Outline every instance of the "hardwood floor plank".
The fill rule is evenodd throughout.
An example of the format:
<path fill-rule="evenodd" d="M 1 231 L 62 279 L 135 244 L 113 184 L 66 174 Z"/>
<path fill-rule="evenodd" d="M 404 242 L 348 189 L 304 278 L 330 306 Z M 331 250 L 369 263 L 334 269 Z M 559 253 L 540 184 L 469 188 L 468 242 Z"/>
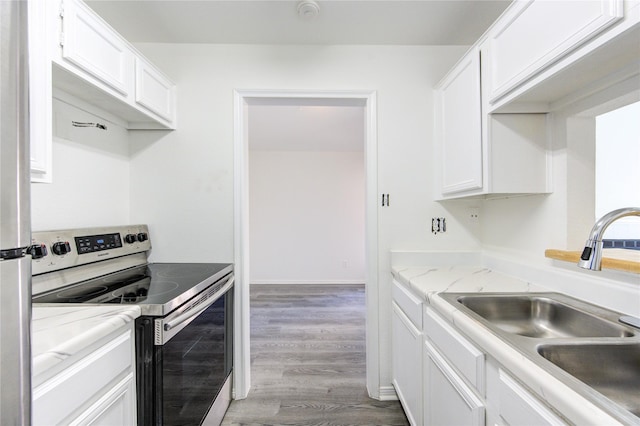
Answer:
<path fill-rule="evenodd" d="M 365 346 L 365 292 L 363 285 L 257 285 L 251 287 L 251 343 L 252 387 L 247 399 L 232 402 L 222 424 L 227 426 L 254 425 L 342 425 L 408 425 L 407 420 L 398 401 L 379 401 L 369 398 L 366 391 Z"/>

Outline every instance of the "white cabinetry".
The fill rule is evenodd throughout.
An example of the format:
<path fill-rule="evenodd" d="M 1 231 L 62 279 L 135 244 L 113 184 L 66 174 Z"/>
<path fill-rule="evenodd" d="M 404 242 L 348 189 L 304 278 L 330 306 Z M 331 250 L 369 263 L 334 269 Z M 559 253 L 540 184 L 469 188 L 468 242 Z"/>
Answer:
<path fill-rule="evenodd" d="M 65 368 L 46 378 L 35 377 L 33 393 L 33 425 L 84 424 L 107 425 L 136 425 L 135 350 L 133 323 L 129 323 L 97 344 L 88 348 L 82 353 L 64 361 Z"/>
<path fill-rule="evenodd" d="M 481 70 L 486 68 L 478 48 L 474 47 L 461 59 L 436 88 L 435 161 L 437 193 L 443 199 L 483 195 L 546 193 L 550 189 L 549 168 L 549 155 L 547 147 L 546 118 L 545 114 L 485 114 L 485 102 L 481 95 L 485 82 L 480 80 Z"/>
<path fill-rule="evenodd" d="M 58 0 L 58 7 L 54 39 L 58 41 L 54 47 L 53 60 L 54 64 L 53 77 L 54 86 L 82 100 L 95 105 L 125 120 L 131 129 L 175 129 L 175 86 L 164 74 L 147 60 L 133 47 L 81 0 Z"/>
<path fill-rule="evenodd" d="M 62 3 L 63 33 L 61 40 L 61 51 L 63 60 L 74 65 L 84 72 L 89 74 L 125 97 L 131 92 L 133 61 L 133 54 L 125 42 L 82 2 L 74 0 L 66 0 Z"/>
<path fill-rule="evenodd" d="M 475 425 L 485 425 L 485 404 L 483 400 L 485 389 L 485 355 L 472 344 L 429 307 L 425 307 L 423 320 L 425 339 L 425 344 L 423 361 L 424 375 L 424 425 L 458 424 Z"/>
<path fill-rule="evenodd" d="M 499 392 L 499 413 L 501 418 L 510 426 L 525 426 L 533 424 L 541 426 L 550 425 L 563 425 L 567 424 L 563 421 L 543 404 L 507 373 L 503 370 L 499 368 L 499 382 L 498 386 Z"/>
<path fill-rule="evenodd" d="M 52 148 L 51 144 L 52 136 L 52 87 L 51 58 L 47 38 L 50 28 L 49 11 L 50 3 L 46 0 L 29 0 L 28 5 L 29 52 L 29 76 L 30 154 L 31 182 L 51 182 Z"/>
<path fill-rule="evenodd" d="M 561 59 L 598 34 L 621 19 L 623 15 L 623 0 L 554 1 L 528 0 L 515 3 L 500 19 L 497 25 L 490 33 L 486 58 L 489 62 L 489 101 L 494 103 L 518 86 Z"/>
<path fill-rule="evenodd" d="M 461 60 L 442 82 L 436 93 L 436 125 L 437 139 L 441 149 L 442 169 L 441 191 L 443 195 L 455 193 L 468 190 L 481 189 L 483 184 L 482 173 L 483 154 L 482 145 L 481 118 L 480 56 L 478 49 L 473 49 Z"/>
<path fill-rule="evenodd" d="M 484 404 L 461 379 L 447 362 L 427 340 L 425 344 L 424 361 L 424 390 L 425 396 L 424 425 L 460 425 L 479 426 L 484 425 Z"/>
<path fill-rule="evenodd" d="M 85 4 L 80 0 L 29 0 L 30 115 L 31 161 L 31 181 L 36 182 L 52 182 L 52 107 L 53 87 L 87 104 L 96 106 L 122 120 L 127 129 L 176 129 L 175 98 L 175 85 L 156 67 L 144 57 Z"/>
<path fill-rule="evenodd" d="M 411 426 L 421 424 L 422 418 L 423 395 L 422 388 L 422 349 L 423 341 L 421 312 L 422 304 L 420 300 L 405 289 L 398 283 L 394 281 L 393 286 L 392 323 L 392 372 L 393 384 Z"/>

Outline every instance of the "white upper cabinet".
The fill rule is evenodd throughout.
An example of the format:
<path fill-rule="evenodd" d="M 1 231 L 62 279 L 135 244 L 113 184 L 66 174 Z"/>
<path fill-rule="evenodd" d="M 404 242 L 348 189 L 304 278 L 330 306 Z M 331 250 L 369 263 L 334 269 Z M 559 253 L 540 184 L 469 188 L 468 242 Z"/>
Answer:
<path fill-rule="evenodd" d="M 481 95 L 486 84 L 481 78 L 486 67 L 479 47 L 474 47 L 464 56 L 435 89 L 435 148 L 436 192 L 441 199 L 496 195 L 545 193 L 550 191 L 549 165 L 550 159 L 547 147 L 545 114 L 486 114 L 487 104 Z"/>
<path fill-rule="evenodd" d="M 175 129 L 176 124 L 175 101 L 175 85 L 156 67 L 144 57 L 85 4 L 80 0 L 29 0 L 29 55 L 31 170 L 31 182 L 52 183 L 52 99 L 55 93 L 63 92 L 82 102 L 99 108 L 122 120 L 127 129 Z"/>
<path fill-rule="evenodd" d="M 488 65 L 483 77 L 486 81 L 487 112 L 547 112 L 557 110 L 579 97 L 605 89 L 623 79 L 638 75 L 638 46 L 640 42 L 640 2 L 636 0 L 520 0 L 514 2 L 483 37 L 483 59 Z"/>
<path fill-rule="evenodd" d="M 600 32 L 622 18 L 622 0 L 607 0 L 589 1 L 563 0 L 549 1 L 532 0 L 518 4 L 502 17 L 499 24 L 489 37 L 490 83 L 489 99 L 492 104 L 518 85 L 527 80 L 564 56 L 568 54 Z"/>
<path fill-rule="evenodd" d="M 47 30 L 48 26 L 47 0 L 29 0 L 28 5 L 29 49 L 29 83 L 30 135 L 30 156 L 31 182 L 51 183 L 52 179 L 52 147 L 51 143 L 52 137 L 52 104 L 51 69 L 47 38 L 48 34 Z"/>
<path fill-rule="evenodd" d="M 175 129 L 175 85 L 156 67 L 142 55 L 81 0 L 59 0 L 56 15 L 55 33 L 52 59 L 54 64 L 53 73 L 53 85 L 79 99 L 98 106 L 102 109 L 124 120 L 129 129 Z"/>
<path fill-rule="evenodd" d="M 174 122 L 175 116 L 174 86 L 156 70 L 157 69 L 142 57 L 135 57 L 135 102 L 142 107 L 145 108 L 170 122 Z"/>
<path fill-rule="evenodd" d="M 99 80 L 125 97 L 129 95 L 131 91 L 132 66 L 133 54 L 127 45 L 117 34 L 104 24 L 102 20 L 85 5 L 79 1 L 67 0 L 63 3 L 62 16 L 63 20 L 63 34 L 61 38 L 62 54 L 63 59 L 70 62 Z"/>
<path fill-rule="evenodd" d="M 483 161 L 482 157 L 481 120 L 480 54 L 477 49 L 473 49 L 461 60 L 442 82 L 436 93 L 436 137 L 440 144 L 441 151 L 439 156 L 442 160 L 441 191 L 444 195 L 482 188 L 483 183 L 482 170 Z"/>

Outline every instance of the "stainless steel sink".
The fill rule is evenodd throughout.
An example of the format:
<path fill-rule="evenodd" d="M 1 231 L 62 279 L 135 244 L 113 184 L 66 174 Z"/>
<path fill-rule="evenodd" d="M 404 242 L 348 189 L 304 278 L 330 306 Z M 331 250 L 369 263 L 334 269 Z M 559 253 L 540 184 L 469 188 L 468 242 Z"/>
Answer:
<path fill-rule="evenodd" d="M 441 293 L 440 297 L 479 323 L 550 374 L 625 424 L 640 424 L 640 417 L 640 329 L 620 323 L 619 319 L 622 314 L 557 293 Z"/>
<path fill-rule="evenodd" d="M 503 331 L 524 336 L 538 338 L 598 337 L 628 337 L 633 335 L 628 328 L 606 320 L 580 309 L 561 302 L 555 297 L 532 295 L 506 295 L 486 295 L 460 296 L 456 298 L 458 302 Z"/>
<path fill-rule="evenodd" d="M 640 343 L 634 344 L 542 345 L 537 348 L 539 354 L 568 373 L 617 403 L 636 416 L 640 417 Z"/>

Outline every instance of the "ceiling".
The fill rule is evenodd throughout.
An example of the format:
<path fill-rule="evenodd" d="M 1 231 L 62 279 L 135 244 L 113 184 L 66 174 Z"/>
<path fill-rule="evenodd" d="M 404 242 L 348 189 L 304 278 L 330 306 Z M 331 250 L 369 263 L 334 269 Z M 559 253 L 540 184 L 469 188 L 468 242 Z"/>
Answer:
<path fill-rule="evenodd" d="M 90 6 L 130 42 L 141 43 L 291 44 L 302 45 L 324 44 L 347 45 L 472 45 L 509 4 L 510 0 L 317 0 L 320 10 L 314 19 L 304 19 L 297 15 L 298 0 L 85 0 Z M 267 102 L 249 105 L 249 141 L 251 150 L 305 151 L 362 151 L 364 147 L 364 109 L 361 105 L 302 103 Z"/>
<path fill-rule="evenodd" d="M 250 44 L 328 44 L 439 45 L 471 45 L 507 7 L 509 0 L 316 0 L 321 10 L 315 19 L 301 19 L 297 13 L 298 0 L 86 0 L 88 4 L 130 42 Z"/>

